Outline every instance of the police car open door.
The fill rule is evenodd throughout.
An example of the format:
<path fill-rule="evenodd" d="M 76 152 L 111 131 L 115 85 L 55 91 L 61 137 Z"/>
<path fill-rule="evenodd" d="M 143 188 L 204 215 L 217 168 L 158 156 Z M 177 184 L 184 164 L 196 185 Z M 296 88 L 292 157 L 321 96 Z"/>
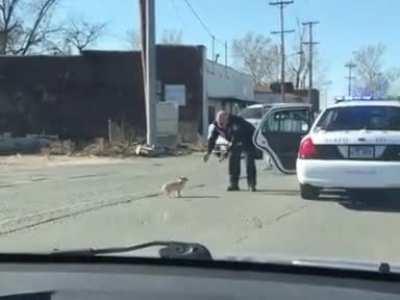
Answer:
<path fill-rule="evenodd" d="M 296 171 L 296 161 L 301 140 L 308 132 L 311 126 L 312 117 L 311 116 L 311 107 L 303 104 L 290 104 L 274 107 L 264 117 L 256 131 L 254 137 L 254 142 L 257 148 L 258 148 L 271 157 L 278 170 L 285 174 L 294 174 Z"/>

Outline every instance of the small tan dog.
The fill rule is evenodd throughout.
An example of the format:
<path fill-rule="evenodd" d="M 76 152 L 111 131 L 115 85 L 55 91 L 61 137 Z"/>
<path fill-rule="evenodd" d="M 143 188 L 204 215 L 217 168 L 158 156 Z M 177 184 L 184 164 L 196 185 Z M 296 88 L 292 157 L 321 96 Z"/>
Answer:
<path fill-rule="evenodd" d="M 168 183 L 163 185 L 161 189 L 162 193 L 163 193 L 170 198 L 173 194 L 174 193 L 175 193 L 175 197 L 181 197 L 182 195 L 182 193 L 181 193 L 185 186 L 185 185 L 189 180 L 188 178 L 184 177 L 179 177 L 176 181 Z"/>

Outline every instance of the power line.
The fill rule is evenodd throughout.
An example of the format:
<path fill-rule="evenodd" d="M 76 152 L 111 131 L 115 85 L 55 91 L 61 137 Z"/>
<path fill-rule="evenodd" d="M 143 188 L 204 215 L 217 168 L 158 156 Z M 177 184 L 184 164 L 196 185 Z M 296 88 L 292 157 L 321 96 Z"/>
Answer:
<path fill-rule="evenodd" d="M 201 17 L 194 8 L 189 1 L 190 0 L 184 0 L 184 1 L 192 13 L 199 22 L 203 28 L 211 38 L 212 60 L 214 61 L 216 57 L 215 50 L 215 44 L 218 43 L 223 46 L 225 47 L 225 44 L 226 42 L 220 39 L 215 36 L 210 28 Z"/>
<path fill-rule="evenodd" d="M 211 30 L 196 11 L 192 5 L 190 4 L 189 0 L 184 0 L 186 4 L 193 14 L 197 19 L 203 28 L 211 37 L 215 37 Z"/>
<path fill-rule="evenodd" d="M 176 15 L 180 21 L 182 26 L 185 27 L 184 21 L 182 16 L 179 12 L 179 10 L 176 4 L 175 0 L 170 0 L 170 4 L 171 4 L 174 11 Z"/>

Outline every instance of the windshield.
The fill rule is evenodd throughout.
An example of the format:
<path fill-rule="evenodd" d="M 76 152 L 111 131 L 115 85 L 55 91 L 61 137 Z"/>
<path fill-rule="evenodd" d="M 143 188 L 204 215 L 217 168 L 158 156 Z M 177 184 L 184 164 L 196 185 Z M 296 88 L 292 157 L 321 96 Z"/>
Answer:
<path fill-rule="evenodd" d="M 327 110 L 321 118 L 316 126 L 318 129 L 322 129 L 328 131 L 353 130 L 359 130 L 363 129 L 370 130 L 387 130 L 396 131 L 400 130 L 400 108 L 396 107 L 383 106 L 383 107 L 375 106 L 362 106 L 360 107 L 347 107 L 335 108 Z"/>
<path fill-rule="evenodd" d="M 399 23 L 400 1 L 298 0 L 293 1 L 239 0 L 0 0 L 0 252 L 22 253 L 62 251 L 90 248 L 123 247 L 162 241 L 164 246 L 170 241 L 202 244 L 208 248 L 214 259 L 239 259 L 256 261 L 260 258 L 299 259 L 317 258 L 331 260 L 400 263 L 400 109 L 395 101 L 400 101 L 400 62 Z M 123 252 L 118 255 L 149 255 L 160 258 L 156 249 L 140 248 L 140 252 Z"/>

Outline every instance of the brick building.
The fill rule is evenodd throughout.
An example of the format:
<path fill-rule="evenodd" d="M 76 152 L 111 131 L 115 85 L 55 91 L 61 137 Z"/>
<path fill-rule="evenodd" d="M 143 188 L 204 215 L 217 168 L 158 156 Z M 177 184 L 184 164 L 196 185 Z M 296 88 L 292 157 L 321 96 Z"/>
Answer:
<path fill-rule="evenodd" d="M 0 132 L 11 132 L 17 136 L 33 133 L 57 134 L 63 137 L 74 138 L 90 138 L 107 136 L 109 119 L 126 124 L 134 129 L 137 133 L 145 135 L 145 108 L 142 64 L 140 52 L 86 51 L 78 56 L 54 56 L 0 57 Z M 215 111 L 221 108 L 232 109 L 234 104 L 243 106 L 253 100 L 253 88 L 249 76 L 207 60 L 205 46 L 169 46 L 163 45 L 157 47 L 157 61 L 158 97 L 159 101 L 170 101 L 181 97 L 185 103 L 175 103 L 179 111 L 179 130 L 184 137 L 191 140 L 206 132 L 209 121 Z"/>

